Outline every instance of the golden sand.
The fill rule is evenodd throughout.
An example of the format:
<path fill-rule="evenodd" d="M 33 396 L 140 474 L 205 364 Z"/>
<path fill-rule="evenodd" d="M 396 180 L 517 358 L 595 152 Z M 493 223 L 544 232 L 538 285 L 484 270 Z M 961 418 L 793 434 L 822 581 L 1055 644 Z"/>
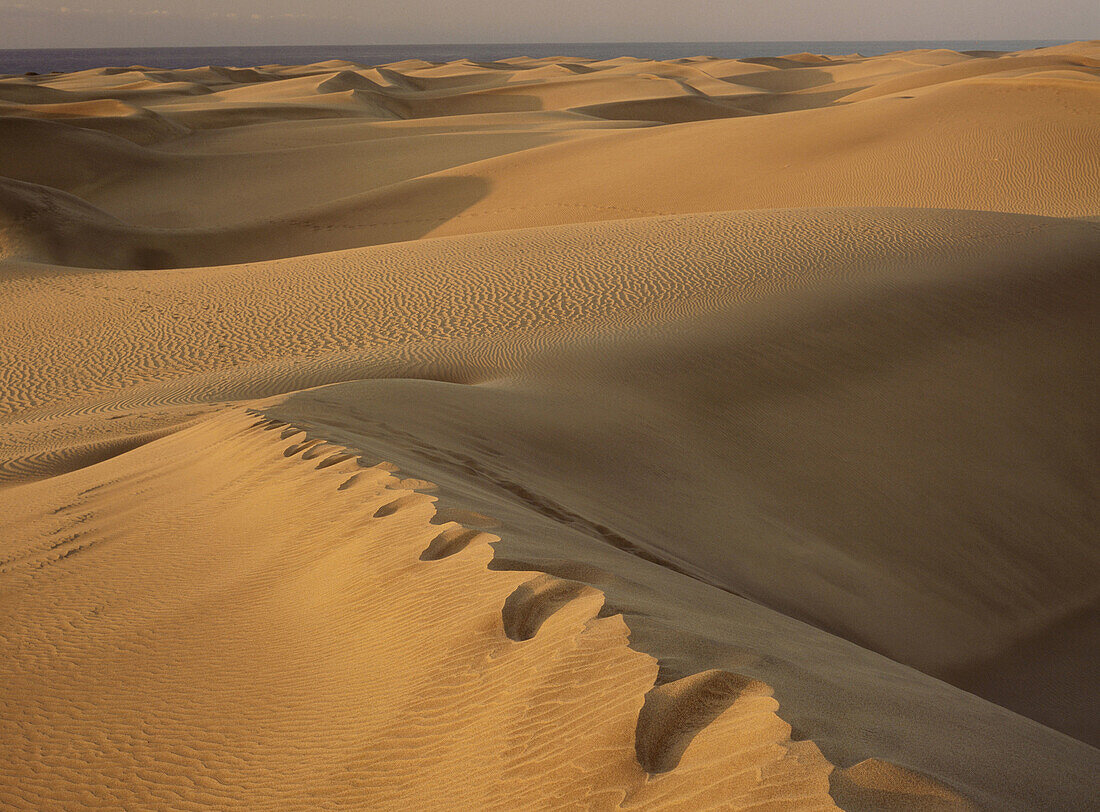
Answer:
<path fill-rule="evenodd" d="M 188 69 L 117 68 L 0 79 L 0 776 L 0 805 L 10 808 L 322 809 L 1087 809 L 1100 793 L 1096 414 L 1100 251 L 1100 44 L 1077 43 L 1012 55 L 916 51 L 871 58 L 798 55 L 751 60 L 533 59 Z"/>

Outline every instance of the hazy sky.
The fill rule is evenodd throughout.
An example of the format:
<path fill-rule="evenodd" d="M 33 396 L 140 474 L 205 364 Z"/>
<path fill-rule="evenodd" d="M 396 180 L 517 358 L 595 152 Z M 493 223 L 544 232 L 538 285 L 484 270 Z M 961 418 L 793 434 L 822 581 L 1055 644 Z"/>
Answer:
<path fill-rule="evenodd" d="M 346 44 L 593 41 L 673 41 L 990 39 L 1084 39 L 1100 37 L 1100 0 L 448 0 L 96 0 L 0 0 L 0 48 L 265 44 Z"/>

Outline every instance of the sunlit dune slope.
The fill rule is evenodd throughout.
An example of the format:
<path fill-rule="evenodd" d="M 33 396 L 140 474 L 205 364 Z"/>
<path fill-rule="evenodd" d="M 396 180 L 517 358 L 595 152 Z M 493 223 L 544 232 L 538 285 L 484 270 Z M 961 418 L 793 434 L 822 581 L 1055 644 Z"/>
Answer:
<path fill-rule="evenodd" d="M 1004 214 L 896 210 L 788 210 L 667 217 L 428 240 L 250 265 L 178 270 L 91 272 L 9 262 L 0 312 L 9 336 L 0 348 L 4 422 L 16 439 L 5 444 L 10 453 L 28 445 L 28 431 L 66 443 L 105 423 L 113 434 L 134 419 L 146 430 L 148 413 L 190 405 L 262 396 L 359 377 L 426 377 L 473 383 L 522 366 L 533 351 L 570 345 L 586 337 L 659 323 L 737 303 L 749 308 L 772 297 L 823 288 L 843 297 L 873 281 L 936 280 L 950 274 L 979 275 L 986 269 L 1057 261 L 1087 267 L 1098 240 L 1094 223 Z"/>
<path fill-rule="evenodd" d="M 579 585 L 567 591 L 534 572 L 489 573 L 490 534 L 476 532 L 461 553 L 422 560 L 434 538 L 459 526 L 436 515 L 425 483 L 408 482 L 332 448 L 301 442 L 304 434 L 256 427 L 256 418 L 241 414 L 219 418 L 57 483 L 26 487 L 0 496 L 11 534 L 4 544 L 5 628 L 19 628 L 18 637 L 5 636 L 5 776 L 0 795 L 9 806 L 95 804 L 199 808 L 247 806 L 314 808 L 319 797 L 356 807 L 511 808 L 557 801 L 592 808 L 687 808 L 710 799 L 739 803 L 796 801 L 808 808 L 830 809 L 828 764 L 810 742 L 792 743 L 767 686 L 728 676 L 688 684 L 638 721 L 658 671 L 654 659 L 627 647 L 628 631 L 620 616 L 600 617 L 601 593 Z M 73 697 L 88 697 L 74 717 Z"/>
<path fill-rule="evenodd" d="M 880 72 L 872 59 L 787 67 L 751 65 L 753 72 L 710 77 L 706 62 L 662 67 L 657 63 L 608 67 L 560 78 L 563 94 L 606 73 L 605 83 L 641 82 L 626 101 L 615 95 L 597 103 L 587 94 L 519 109 L 447 110 L 420 121 L 429 131 L 364 113 L 353 126 L 344 120 L 311 122 L 326 142 L 210 155 L 198 139 L 193 153 L 135 145 L 119 136 L 77 128 L 52 114 L 58 102 L 44 103 L 42 121 L 31 121 L 37 105 L 26 105 L 0 126 L 3 172 L 14 179 L 71 192 L 99 210 L 82 215 L 80 232 L 58 240 L 55 233 L 74 218 L 71 200 L 40 190 L 33 193 L 44 201 L 29 215 L 24 201 L 30 190 L 6 188 L 0 216 L 19 226 L 0 251 L 48 262 L 95 267 L 168 267 L 234 263 L 440 235 L 695 211 L 818 206 L 922 206 L 1076 216 L 1095 213 L 1100 185 L 1096 58 L 1064 55 L 970 59 L 948 54 L 938 60 L 889 58 Z M 330 83 L 373 82 L 350 70 L 326 72 L 320 67 L 311 75 L 243 84 L 233 90 L 275 122 Z M 156 96 L 146 106 L 162 120 L 185 128 L 177 101 L 160 102 Z M 656 127 L 662 121 L 692 118 L 699 105 L 721 106 L 720 119 Z M 0 99 L 7 85 L 44 92 L 62 81 L 0 80 Z M 228 90 L 202 99 L 203 110 L 222 111 Z M 506 116 L 512 129 L 484 131 L 479 120 Z M 429 92 L 399 85 L 384 92 L 403 100 Z M 568 117 L 548 131 L 542 125 L 549 109 Z M 447 98 L 465 98 L 471 87 L 461 83 L 446 89 Z M 401 141 L 375 140 L 391 124 Z M 454 127 L 442 132 L 438 123 L 459 112 Z M 666 97 L 663 81 L 688 88 Z M 290 83 L 293 99 L 279 101 L 279 88 Z M 668 116 L 652 112 L 668 104 Z"/>

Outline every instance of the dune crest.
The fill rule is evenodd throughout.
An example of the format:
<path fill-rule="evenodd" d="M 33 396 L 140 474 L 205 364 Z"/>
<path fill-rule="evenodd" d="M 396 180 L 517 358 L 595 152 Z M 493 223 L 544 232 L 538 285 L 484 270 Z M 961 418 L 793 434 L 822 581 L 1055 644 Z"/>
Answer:
<path fill-rule="evenodd" d="M 557 798 L 595 808 L 661 808 L 663 782 L 674 780 L 739 804 L 784 791 L 829 809 L 827 761 L 789 753 L 788 727 L 774 716 L 774 702 L 743 709 L 734 696 L 708 718 L 684 717 L 678 706 L 654 709 L 655 661 L 626 647 L 627 631 L 620 615 L 602 616 L 600 592 L 534 573 L 487 571 L 493 536 L 486 534 L 447 556 L 423 560 L 433 533 L 464 528 L 437 518 L 431 497 L 407 490 L 392 472 L 286 424 L 234 410 L 95 468 L 0 494 L 12 531 L 0 572 L 8 585 L 5 625 L 20 628 L 18 647 L 6 646 L 8 726 L 39 731 L 33 749 L 8 752 L 9 781 L 0 790 L 6 806 L 46 800 L 64 805 L 94 783 L 100 802 L 149 805 L 176 794 L 204 806 L 252 802 L 306 808 L 317 793 L 334 793 L 354 806 L 428 805 L 503 808 Z M 103 714 L 94 736 L 75 731 L 64 698 L 83 689 L 109 709 L 145 707 L 138 715 Z M 157 747 L 213 723 L 219 735 L 177 757 Z M 96 662 L 103 647 L 125 652 L 114 667 L 127 669 L 125 684 L 105 684 Z M 634 737 L 683 756 L 685 774 L 673 762 L 634 758 Z M 89 630 L 93 639 L 57 635 L 40 608 L 67 605 L 65 627 Z M 711 747 L 719 750 L 705 759 L 694 755 L 712 722 Z M 321 628 L 351 636 L 346 647 L 332 649 Z M 264 508 L 285 499 L 299 504 L 298 517 Z M 59 773 L 37 776 L 33 766 L 42 758 L 57 765 Z M 416 752 L 419 757 L 396 783 L 393 770 Z M 124 778 L 132 770 L 157 777 L 138 786 Z M 190 529 L 182 536 L 172 515 L 191 517 Z M 286 680 L 290 674 L 316 688 L 304 692 Z M 35 517 L 49 504 L 50 530 Z M 675 791 L 666 800 L 676 807 L 686 799 Z M 651 782 L 645 772 L 670 775 Z"/>

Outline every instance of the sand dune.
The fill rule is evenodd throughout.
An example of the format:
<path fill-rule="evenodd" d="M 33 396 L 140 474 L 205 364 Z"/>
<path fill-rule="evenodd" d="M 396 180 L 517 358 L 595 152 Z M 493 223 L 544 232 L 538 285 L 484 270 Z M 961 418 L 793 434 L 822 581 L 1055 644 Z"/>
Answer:
<path fill-rule="evenodd" d="M 1 803 L 6 807 L 505 809 L 1088 809 L 1100 789 L 1099 656 L 1095 344 L 1100 295 L 1100 46 L 1080 43 L 1016 54 L 913 51 L 872 58 L 799 54 L 744 60 L 552 59 L 170 69 L 136 66 L 0 79 L 0 610 Z"/>

